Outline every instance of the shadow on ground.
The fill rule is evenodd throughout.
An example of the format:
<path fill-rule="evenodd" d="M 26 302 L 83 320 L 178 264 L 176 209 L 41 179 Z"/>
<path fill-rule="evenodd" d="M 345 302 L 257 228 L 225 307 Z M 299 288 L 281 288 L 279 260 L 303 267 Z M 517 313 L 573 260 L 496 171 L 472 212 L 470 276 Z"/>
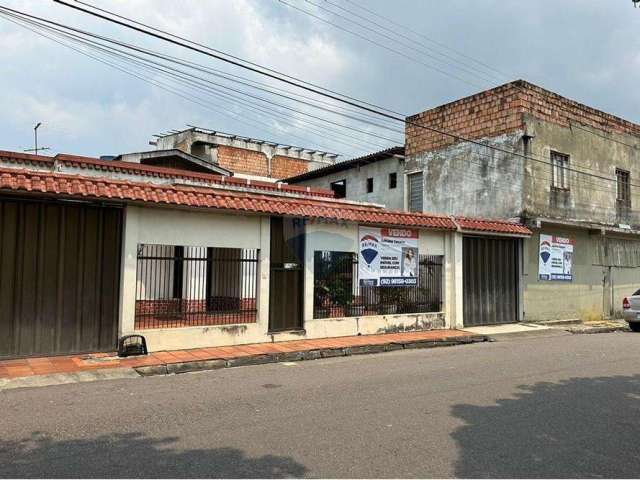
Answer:
<path fill-rule="evenodd" d="M 452 436 L 457 443 L 459 456 L 455 471 L 456 477 L 553 477 L 557 478 L 598 477 L 637 478 L 640 474 L 640 375 L 590 378 L 576 378 L 558 383 L 538 383 L 531 386 L 522 386 L 513 398 L 498 400 L 495 405 L 483 406 L 464 404 L 454 406 L 451 414 L 464 421 L 465 425 L 456 430 Z"/>
<path fill-rule="evenodd" d="M 153 439 L 137 433 L 108 435 L 87 439 L 55 440 L 35 432 L 31 437 L 20 441 L 5 441 L 0 439 L 0 477 L 78 477 L 143 477 L 182 478 L 186 477 L 243 478 L 251 477 L 270 478 L 303 477 L 308 472 L 306 468 L 289 457 L 283 457 L 267 455 L 256 458 L 247 457 L 240 449 L 228 448 L 181 450 L 171 446 L 179 439 L 175 438 Z"/>

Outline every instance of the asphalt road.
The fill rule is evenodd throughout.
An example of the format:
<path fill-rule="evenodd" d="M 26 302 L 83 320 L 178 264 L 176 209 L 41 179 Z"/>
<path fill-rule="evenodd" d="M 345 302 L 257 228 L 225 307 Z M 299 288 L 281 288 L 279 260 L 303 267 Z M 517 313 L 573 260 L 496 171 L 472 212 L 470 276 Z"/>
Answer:
<path fill-rule="evenodd" d="M 533 477 L 640 477 L 640 334 L 614 333 L 593 335 L 565 335 L 545 337 L 507 337 L 498 342 L 439 349 L 407 351 L 296 363 L 241 367 L 210 372 L 0 391 L 0 476 L 9 477 Z"/>

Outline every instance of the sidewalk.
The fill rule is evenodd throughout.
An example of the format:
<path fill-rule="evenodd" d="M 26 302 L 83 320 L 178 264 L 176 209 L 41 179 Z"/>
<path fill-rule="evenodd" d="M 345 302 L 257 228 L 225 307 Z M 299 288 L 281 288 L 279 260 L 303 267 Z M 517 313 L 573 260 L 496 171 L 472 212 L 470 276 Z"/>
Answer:
<path fill-rule="evenodd" d="M 157 352 L 144 356 L 120 358 L 113 353 L 106 353 L 21 359 L 0 361 L 0 379 L 11 379 L 43 375 L 80 373 L 105 369 L 124 368 L 134 369 L 141 375 L 163 374 L 283 361 L 306 360 L 356 354 L 373 353 L 408 348 L 452 345 L 484 341 L 487 337 L 460 330 L 436 330 L 430 331 L 303 340 L 269 343 Z"/>

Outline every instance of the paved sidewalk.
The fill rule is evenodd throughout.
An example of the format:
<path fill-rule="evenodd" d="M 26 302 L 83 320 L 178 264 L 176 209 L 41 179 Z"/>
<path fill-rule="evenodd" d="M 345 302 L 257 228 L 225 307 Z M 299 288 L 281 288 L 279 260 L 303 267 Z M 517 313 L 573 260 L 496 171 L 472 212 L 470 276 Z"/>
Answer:
<path fill-rule="evenodd" d="M 113 353 L 108 353 L 32 358 L 0 361 L 0 379 L 10 379 L 33 376 L 87 372 L 103 369 L 116 368 L 133 368 L 143 374 L 168 373 L 207 368 L 206 361 L 210 368 L 217 368 L 213 362 L 220 362 L 219 366 L 230 366 L 251 363 L 266 363 L 270 361 L 298 360 L 359 353 L 371 353 L 401 348 L 411 348 L 420 344 L 430 343 L 446 345 L 476 341 L 484 341 L 485 337 L 460 330 L 434 330 L 430 331 L 376 335 L 342 337 L 232 346 L 157 352 L 144 356 L 120 358 Z"/>

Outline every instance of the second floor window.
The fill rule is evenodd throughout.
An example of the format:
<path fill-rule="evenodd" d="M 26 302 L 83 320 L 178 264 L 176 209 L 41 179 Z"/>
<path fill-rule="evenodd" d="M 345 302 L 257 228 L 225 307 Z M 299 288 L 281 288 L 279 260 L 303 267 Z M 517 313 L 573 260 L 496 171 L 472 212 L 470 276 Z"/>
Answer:
<path fill-rule="evenodd" d="M 569 156 L 567 155 L 552 151 L 551 156 L 552 180 L 551 185 L 554 189 L 569 190 Z"/>
<path fill-rule="evenodd" d="M 410 212 L 423 212 L 423 176 L 422 171 L 418 173 L 414 173 L 407 176 L 408 183 L 407 202 L 407 207 Z"/>
<path fill-rule="evenodd" d="M 345 198 L 346 196 L 346 179 L 342 179 L 344 180 L 341 180 L 330 183 L 330 189 L 334 192 L 335 198 Z"/>
<path fill-rule="evenodd" d="M 391 172 L 393 173 L 389 173 L 389 189 L 395 189 L 397 186 L 397 173 L 395 172 Z"/>
<path fill-rule="evenodd" d="M 374 187 L 373 178 L 367 178 L 366 183 L 366 189 L 367 193 L 372 193 Z"/>
<path fill-rule="evenodd" d="M 630 172 L 620 169 L 616 169 L 617 191 L 617 200 L 619 204 L 626 206 L 630 206 L 631 202 L 630 189 Z"/>

